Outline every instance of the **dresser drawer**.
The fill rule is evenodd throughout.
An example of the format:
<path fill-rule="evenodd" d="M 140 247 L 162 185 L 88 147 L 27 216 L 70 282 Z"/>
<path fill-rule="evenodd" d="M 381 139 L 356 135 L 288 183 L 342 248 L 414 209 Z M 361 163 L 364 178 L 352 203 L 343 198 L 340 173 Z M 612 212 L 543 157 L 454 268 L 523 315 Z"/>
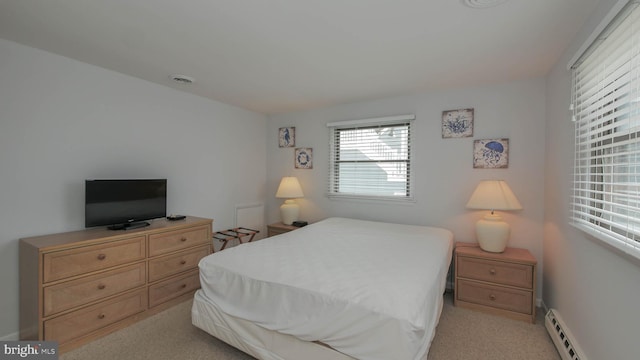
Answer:
<path fill-rule="evenodd" d="M 206 226 L 201 226 L 190 229 L 167 232 L 159 234 L 153 234 L 149 236 L 149 256 L 156 256 L 183 249 L 200 244 L 208 244 L 212 241 L 209 237 L 209 228 Z"/>
<path fill-rule="evenodd" d="M 458 300 L 507 310 L 525 314 L 532 314 L 532 292 L 528 291 L 505 287 L 496 286 L 484 283 L 480 283 L 472 281 L 462 280 L 458 280 L 456 291 L 456 299 Z"/>
<path fill-rule="evenodd" d="M 153 307 L 160 304 L 199 288 L 200 286 L 199 273 L 197 269 L 196 269 L 184 275 L 173 278 L 154 284 L 149 287 L 149 307 Z"/>
<path fill-rule="evenodd" d="M 528 289 L 532 289 L 533 285 L 533 267 L 529 265 L 512 263 L 483 259 L 459 256 L 457 259 L 457 276 L 466 278 L 479 280 L 520 287 Z"/>
<path fill-rule="evenodd" d="M 44 254 L 43 265 L 43 282 L 48 282 L 107 268 L 140 260 L 145 259 L 145 236 L 140 236 L 134 238 L 107 243 L 87 246 L 74 249 Z"/>
<path fill-rule="evenodd" d="M 109 271 L 79 279 L 50 286 L 44 288 L 44 316 L 48 316 L 71 308 L 98 300 L 144 285 L 146 281 L 146 267 L 144 261 L 137 264 Z"/>
<path fill-rule="evenodd" d="M 68 341 L 88 334 L 94 331 L 117 322 L 135 314 L 145 311 L 147 303 L 147 294 L 146 289 L 127 294 L 59 317 L 44 322 L 44 340 L 57 341 L 62 344 Z"/>
<path fill-rule="evenodd" d="M 153 259 L 149 261 L 149 282 L 157 281 L 165 277 L 191 269 L 196 268 L 200 260 L 204 257 L 210 254 L 210 245 L 206 245 L 191 250 L 185 251 L 175 254 Z"/>

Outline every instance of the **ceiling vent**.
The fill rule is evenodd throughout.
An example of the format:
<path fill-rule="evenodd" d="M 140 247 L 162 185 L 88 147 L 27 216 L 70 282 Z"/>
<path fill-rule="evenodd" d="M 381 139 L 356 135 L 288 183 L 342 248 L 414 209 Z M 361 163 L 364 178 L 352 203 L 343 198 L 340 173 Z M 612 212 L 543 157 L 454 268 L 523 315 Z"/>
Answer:
<path fill-rule="evenodd" d="M 480 9 L 494 7 L 506 2 L 508 0 L 462 0 L 463 4 L 468 7 L 473 8 Z"/>
<path fill-rule="evenodd" d="M 184 75 L 175 74 L 169 76 L 173 81 L 182 84 L 192 84 L 195 80 L 194 78 Z"/>

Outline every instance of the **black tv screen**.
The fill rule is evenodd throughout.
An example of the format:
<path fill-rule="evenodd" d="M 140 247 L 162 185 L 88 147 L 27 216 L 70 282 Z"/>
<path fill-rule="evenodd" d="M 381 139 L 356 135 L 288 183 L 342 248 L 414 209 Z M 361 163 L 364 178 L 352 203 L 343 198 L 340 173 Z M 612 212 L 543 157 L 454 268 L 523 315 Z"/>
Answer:
<path fill-rule="evenodd" d="M 115 180 L 85 180 L 85 227 L 90 227 L 110 225 L 111 229 L 123 229 L 140 227 L 148 225 L 144 220 L 166 217 L 166 179 L 119 179 Z"/>

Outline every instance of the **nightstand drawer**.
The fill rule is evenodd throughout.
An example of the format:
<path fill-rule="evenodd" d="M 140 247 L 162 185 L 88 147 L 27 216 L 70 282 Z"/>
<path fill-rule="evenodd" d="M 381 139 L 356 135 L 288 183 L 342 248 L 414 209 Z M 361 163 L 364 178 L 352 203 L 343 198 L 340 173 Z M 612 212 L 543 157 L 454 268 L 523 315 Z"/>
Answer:
<path fill-rule="evenodd" d="M 269 237 L 285 233 L 290 231 L 291 230 L 273 229 L 269 228 L 268 231 L 268 237 Z"/>
<path fill-rule="evenodd" d="M 295 226 L 290 225 L 286 225 L 281 222 L 270 224 L 267 227 L 268 230 L 267 235 L 269 237 L 289 232 L 300 228 Z"/>
<path fill-rule="evenodd" d="M 459 256 L 457 260 L 457 276 L 465 278 L 479 280 L 529 289 L 533 289 L 533 267 L 529 265 L 511 263 L 500 261 L 473 258 L 469 257 Z"/>
<path fill-rule="evenodd" d="M 485 283 L 463 280 L 458 280 L 456 291 L 456 299 L 458 300 L 516 312 L 526 314 L 532 314 L 532 293 L 529 291 L 490 285 Z"/>

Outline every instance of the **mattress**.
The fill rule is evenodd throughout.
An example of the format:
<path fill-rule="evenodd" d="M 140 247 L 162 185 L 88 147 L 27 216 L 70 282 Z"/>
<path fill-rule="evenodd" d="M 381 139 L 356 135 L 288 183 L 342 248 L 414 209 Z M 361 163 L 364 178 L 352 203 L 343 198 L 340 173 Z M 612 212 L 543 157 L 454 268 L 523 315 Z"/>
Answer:
<path fill-rule="evenodd" d="M 342 218 L 330 218 L 297 230 L 262 240 L 237 246 L 205 257 L 199 262 L 201 285 L 200 300 L 214 304 L 221 312 L 235 318 L 250 322 L 259 327 L 310 342 L 321 342 L 342 353 L 358 359 L 375 359 L 420 360 L 428 350 L 442 309 L 443 295 L 453 244 L 453 237 L 450 231 L 440 228 L 394 224 Z"/>

